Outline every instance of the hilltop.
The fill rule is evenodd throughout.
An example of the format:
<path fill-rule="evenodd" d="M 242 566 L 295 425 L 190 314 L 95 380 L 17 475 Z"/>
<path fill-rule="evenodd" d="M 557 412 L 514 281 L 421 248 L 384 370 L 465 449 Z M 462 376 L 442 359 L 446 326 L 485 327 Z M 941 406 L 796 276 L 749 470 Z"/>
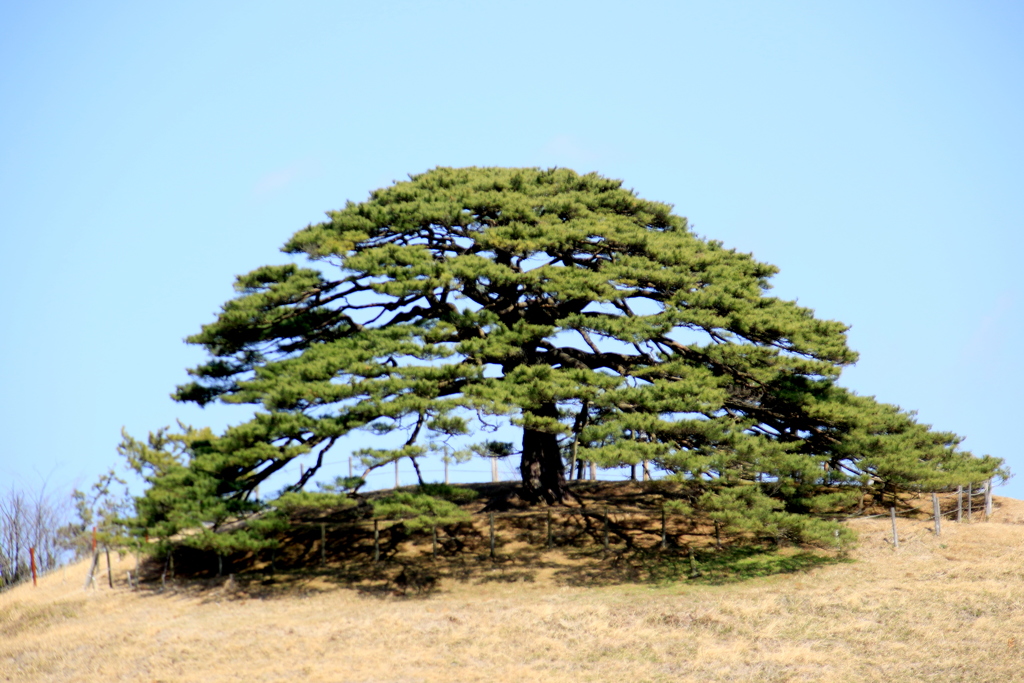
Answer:
<path fill-rule="evenodd" d="M 944 523 L 942 537 L 935 537 L 928 518 L 900 519 L 901 548 L 892 548 L 888 518 L 854 519 L 847 523 L 859 534 L 859 543 L 844 554 L 816 553 L 824 561 L 774 565 L 775 574 L 738 581 L 709 572 L 693 578 L 631 577 L 620 572 L 571 571 L 614 562 L 624 553 L 614 550 L 606 558 L 585 547 L 533 548 L 532 565 L 512 559 L 518 550 L 511 543 L 480 570 L 463 575 L 440 573 L 427 587 L 402 583 L 396 575 L 343 584 L 328 571 L 282 571 L 272 582 L 238 576 L 148 583 L 135 593 L 126 587 L 125 572 L 134 569 L 134 557 L 115 558 L 115 588 L 81 589 L 88 566 L 82 562 L 42 578 L 38 589 L 26 584 L 0 595 L 0 681 L 339 681 L 613 680 L 676 681 L 1019 680 L 1019 663 L 1024 657 L 1024 502 L 997 496 L 995 512 L 989 522 Z M 784 547 L 764 557 L 797 557 L 808 550 Z M 430 553 L 429 536 L 404 552 Z M 708 568 L 710 555 L 701 555 L 701 569 Z"/>

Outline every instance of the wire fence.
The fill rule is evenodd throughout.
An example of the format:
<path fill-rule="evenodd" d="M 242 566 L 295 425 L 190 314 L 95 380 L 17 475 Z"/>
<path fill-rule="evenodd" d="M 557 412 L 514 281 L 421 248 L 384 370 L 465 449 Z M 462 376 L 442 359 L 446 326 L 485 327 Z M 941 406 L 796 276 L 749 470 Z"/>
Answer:
<path fill-rule="evenodd" d="M 574 545 L 584 535 L 605 557 L 613 551 L 613 543 L 632 550 L 649 551 L 684 549 L 692 555 L 694 538 L 704 537 L 718 549 L 722 549 L 728 531 L 716 521 L 706 519 L 695 523 L 690 516 L 674 513 L 663 506 L 652 508 L 615 506 L 600 504 L 586 507 L 550 508 L 542 510 L 486 511 L 475 514 L 468 523 L 440 523 L 411 530 L 404 526 L 409 518 L 367 519 L 342 521 L 292 522 L 292 528 L 313 530 L 314 534 L 305 536 L 307 548 L 304 556 L 325 565 L 340 532 L 344 532 L 351 551 L 358 548 L 376 564 L 382 558 L 382 535 L 398 531 L 401 538 L 431 536 L 431 556 L 438 558 L 440 542 L 475 536 L 484 541 L 490 559 L 497 559 L 500 546 L 507 542 L 524 541 L 528 545 L 550 549 L 570 541 Z M 938 493 L 931 493 L 932 515 L 936 537 L 941 535 L 941 519 L 952 518 L 959 522 L 971 522 L 976 509 L 986 522 L 992 513 L 992 488 L 990 480 L 978 488 L 958 489 L 953 509 L 942 510 Z M 900 538 L 897 527 L 897 517 L 921 519 L 922 510 L 916 509 L 899 514 L 891 507 L 888 514 L 848 515 L 832 519 L 840 520 L 892 517 L 892 545 L 898 549 Z M 787 537 L 783 534 L 774 539 L 777 545 Z M 972 503 L 980 498 L 977 508 Z M 389 545 L 394 552 L 394 541 Z"/>
<path fill-rule="evenodd" d="M 355 456 L 345 458 L 328 458 L 322 463 L 320 471 L 331 476 L 365 476 L 365 483 L 361 489 L 368 491 L 384 490 L 419 484 L 419 476 L 427 483 L 445 482 L 455 484 L 513 482 L 521 481 L 521 475 L 518 467 L 511 459 L 503 457 L 490 459 L 491 465 L 481 464 L 481 458 L 462 463 L 453 462 L 446 466 L 436 457 L 426 456 L 417 459 L 416 468 L 405 458 L 366 471 L 366 467 Z M 637 477 L 638 465 L 633 468 L 626 466 L 615 468 L 586 468 L 585 477 L 579 479 L 568 475 L 569 480 L 588 481 L 628 481 Z"/>
<path fill-rule="evenodd" d="M 469 522 L 441 523 L 411 530 L 405 526 L 409 518 L 329 520 L 290 523 L 290 530 L 311 529 L 315 532 L 305 554 L 319 555 L 320 563 L 326 566 L 333 536 L 342 531 L 350 542 L 360 537 L 365 554 L 371 555 L 374 563 L 382 560 L 382 534 L 392 535 L 397 529 L 400 537 L 431 535 L 431 554 L 437 558 L 440 544 L 455 539 L 458 534 L 486 539 L 487 554 L 494 560 L 502 543 L 501 536 L 513 533 L 516 539 L 549 549 L 585 534 L 606 555 L 612 551 L 612 543 L 624 542 L 627 548 L 665 551 L 671 548 L 690 548 L 690 543 L 679 542 L 679 538 L 713 534 L 715 547 L 721 548 L 724 531 L 717 522 L 704 521 L 700 530 L 684 515 L 676 514 L 665 508 L 633 507 L 596 504 L 591 506 L 505 511 L 483 511 L 472 515 Z M 931 493 L 933 532 L 940 537 L 943 519 L 971 523 L 976 515 L 987 521 L 992 513 L 992 480 L 977 487 L 972 485 L 945 492 L 947 509 L 943 510 L 938 493 Z M 94 588 L 105 578 L 110 587 L 114 587 L 109 548 L 97 546 L 94 539 L 92 547 L 92 559 L 84 588 Z M 900 548 L 898 519 L 921 518 L 921 509 L 898 511 L 891 505 L 888 514 L 854 515 L 836 516 L 833 520 L 868 519 L 890 516 L 892 523 L 892 546 Z M 44 571 L 33 566 L 33 573 L 6 583 L 0 581 L 0 590 L 6 590 L 53 573 L 57 567 Z M 128 587 L 138 589 L 139 561 L 136 556 L 135 573 L 127 572 Z M 224 557 L 217 554 L 217 575 L 223 572 Z M 166 581 L 166 568 L 161 582 Z M 170 573 L 174 572 L 171 558 Z"/>

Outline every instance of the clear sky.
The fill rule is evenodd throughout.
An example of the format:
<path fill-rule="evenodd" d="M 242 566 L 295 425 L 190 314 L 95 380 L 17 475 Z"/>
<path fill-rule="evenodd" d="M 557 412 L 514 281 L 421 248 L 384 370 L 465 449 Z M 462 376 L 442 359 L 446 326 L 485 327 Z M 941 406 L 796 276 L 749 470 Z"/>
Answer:
<path fill-rule="evenodd" d="M 450 2 L 13 2 L 0 2 L 0 487 L 86 487 L 116 461 L 120 427 L 137 436 L 175 421 L 220 428 L 248 417 L 246 408 L 201 409 L 172 402 L 168 395 L 204 355 L 182 343 L 231 296 L 233 277 L 260 265 L 288 261 L 278 249 L 293 232 L 374 189 L 436 166 L 563 166 L 622 179 L 645 198 L 672 203 L 700 234 L 779 266 L 774 292 L 851 325 L 850 343 L 862 356 L 842 382 L 858 392 L 917 411 L 922 422 L 966 436 L 965 448 L 1002 457 L 1022 476 L 1024 271 L 1024 4 L 1013 2 Z M 487 479 L 488 465 L 466 464 L 464 478 Z M 1024 499 L 1024 475 L 998 492 Z"/>

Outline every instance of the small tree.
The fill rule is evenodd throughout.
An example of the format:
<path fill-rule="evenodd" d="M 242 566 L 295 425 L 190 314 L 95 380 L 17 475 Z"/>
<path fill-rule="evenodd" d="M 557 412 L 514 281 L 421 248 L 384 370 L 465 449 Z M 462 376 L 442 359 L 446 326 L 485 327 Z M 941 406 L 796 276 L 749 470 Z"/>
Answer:
<path fill-rule="evenodd" d="M 79 557 L 90 554 L 93 536 L 92 529 L 96 529 L 95 537 L 98 544 L 108 548 L 138 547 L 138 538 L 133 533 L 130 525 L 135 513 L 134 499 L 130 494 L 126 481 L 119 476 L 114 468 L 98 478 L 88 492 L 75 490 L 71 496 L 79 519 L 77 524 L 70 524 L 62 530 L 66 545 Z"/>
<path fill-rule="evenodd" d="M 261 507 L 251 496 L 255 488 L 224 481 L 206 466 L 214 435 L 208 428 L 198 429 L 179 424 L 181 433 L 169 433 L 167 427 L 150 434 L 144 444 L 122 431 L 122 441 L 117 451 L 125 457 L 129 466 L 150 485 L 143 495 L 135 500 L 135 517 L 128 521 L 136 536 L 146 536 L 156 542 L 148 548 L 151 552 L 166 553 L 174 542 L 221 555 L 240 550 L 254 550 L 274 544 L 265 533 L 281 526 L 281 519 L 274 515 L 254 517 Z"/>
<path fill-rule="evenodd" d="M 66 558 L 63 529 L 66 525 L 69 512 L 66 496 L 57 497 L 50 493 L 45 484 L 32 494 L 12 487 L 0 495 L 0 590 L 27 578 L 30 572 L 30 549 L 35 549 L 37 570 L 45 572 L 59 566 Z"/>

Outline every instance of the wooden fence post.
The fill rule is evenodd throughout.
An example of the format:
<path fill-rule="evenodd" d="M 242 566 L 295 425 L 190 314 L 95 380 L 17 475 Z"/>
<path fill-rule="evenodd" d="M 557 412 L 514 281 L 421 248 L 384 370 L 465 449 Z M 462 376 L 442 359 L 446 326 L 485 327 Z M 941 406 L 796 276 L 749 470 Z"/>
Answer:
<path fill-rule="evenodd" d="M 666 517 L 666 512 L 664 506 L 661 511 L 661 549 L 666 551 L 667 547 L 667 540 Z"/>
<path fill-rule="evenodd" d="M 895 507 L 890 507 L 890 513 L 892 526 L 893 540 L 894 548 L 899 548 L 899 540 L 897 532 L 896 519 L 896 514 Z"/>
<path fill-rule="evenodd" d="M 934 491 L 932 495 L 935 534 L 937 537 L 941 535 L 941 514 L 938 496 Z"/>
<path fill-rule="evenodd" d="M 607 555 L 609 551 L 609 527 L 608 514 L 606 509 L 603 514 L 603 546 L 605 555 Z"/>
<path fill-rule="evenodd" d="M 495 515 L 492 511 L 489 515 L 490 545 L 490 558 L 493 560 L 495 557 L 495 536 L 494 523 Z"/>
<path fill-rule="evenodd" d="M 546 545 L 547 549 L 552 549 L 552 514 L 549 508 L 546 515 Z"/>
<path fill-rule="evenodd" d="M 985 511 L 985 519 L 988 520 L 992 513 L 992 481 L 990 478 L 985 485 L 985 495 L 984 499 Z"/>
<path fill-rule="evenodd" d="M 111 562 L 110 558 L 109 547 L 105 545 L 104 552 L 105 550 L 108 579 L 109 588 L 113 589 L 114 587 L 112 575 Z"/>
<path fill-rule="evenodd" d="M 375 518 L 374 523 L 374 563 L 379 562 L 379 522 Z"/>
<path fill-rule="evenodd" d="M 94 573 L 99 560 L 99 555 L 98 551 L 94 551 L 89 571 L 87 575 L 85 583 L 82 589 L 88 589 L 94 580 Z"/>
<path fill-rule="evenodd" d="M 963 500 L 963 487 L 961 484 L 957 489 L 957 514 L 956 519 L 957 523 L 962 522 Z"/>
<path fill-rule="evenodd" d="M 973 490 L 972 492 L 973 484 L 969 483 L 967 487 L 967 518 L 968 522 L 972 522 L 973 500 Z"/>

